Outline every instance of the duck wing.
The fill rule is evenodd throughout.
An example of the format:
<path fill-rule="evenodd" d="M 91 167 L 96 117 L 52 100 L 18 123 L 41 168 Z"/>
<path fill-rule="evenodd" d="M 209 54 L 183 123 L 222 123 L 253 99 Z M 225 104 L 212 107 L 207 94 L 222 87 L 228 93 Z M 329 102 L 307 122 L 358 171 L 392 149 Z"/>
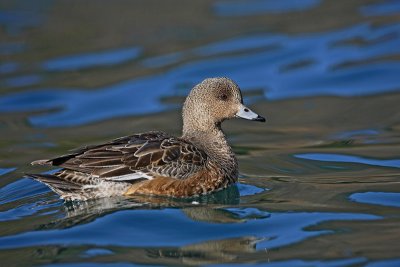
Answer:
<path fill-rule="evenodd" d="M 162 132 L 149 132 L 119 138 L 104 144 L 84 147 L 77 150 L 70 154 L 48 160 L 44 160 L 33 162 L 32 164 L 59 166 L 69 171 L 73 171 L 88 174 L 92 176 L 111 181 L 116 181 L 133 182 L 139 179 L 151 179 L 156 176 L 165 176 L 180 179 L 184 179 L 204 168 L 207 158 L 206 153 L 189 142 L 169 135 Z"/>

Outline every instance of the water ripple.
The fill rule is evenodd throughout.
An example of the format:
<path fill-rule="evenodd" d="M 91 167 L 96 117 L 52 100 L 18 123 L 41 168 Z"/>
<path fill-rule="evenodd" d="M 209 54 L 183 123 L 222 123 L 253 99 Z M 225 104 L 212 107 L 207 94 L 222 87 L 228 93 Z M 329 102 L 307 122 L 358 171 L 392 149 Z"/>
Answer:
<path fill-rule="evenodd" d="M 396 0 L 388 0 L 381 3 L 371 4 L 361 7 L 360 10 L 361 13 L 366 16 L 382 16 L 387 15 L 396 14 L 400 12 L 400 2 Z"/>
<path fill-rule="evenodd" d="M 365 192 L 361 193 L 355 193 L 351 195 L 350 195 L 349 199 L 356 202 L 363 203 L 380 205 L 387 206 L 400 207 L 400 193 L 382 192 Z"/>
<path fill-rule="evenodd" d="M 268 261 L 268 263 L 263 262 L 261 263 L 252 263 L 251 265 L 243 265 L 245 266 L 257 266 L 280 267 L 285 267 L 289 266 L 294 267 L 311 267 L 309 266 L 318 267 L 336 267 L 351 266 L 358 265 L 364 263 L 368 259 L 361 257 L 356 258 L 344 259 L 330 260 L 320 261 L 316 260 L 312 261 L 313 260 L 304 260 L 296 259 L 298 260 L 275 261 Z M 233 266 L 226 264 L 218 264 L 218 266 Z"/>
<path fill-rule="evenodd" d="M 13 171 L 17 169 L 15 168 L 0 168 L 0 176 L 3 175 L 4 175 Z"/>
<path fill-rule="evenodd" d="M 278 1 L 270 0 L 241 0 L 237 1 L 219 1 L 214 4 L 214 12 L 219 16 L 245 16 L 261 14 L 266 13 L 282 13 L 298 11 L 302 11 L 313 8 L 320 4 L 321 0 L 304 0 L 300 1 L 294 0 L 282 0 Z"/>
<path fill-rule="evenodd" d="M 25 75 L 13 77 L 9 78 L 4 81 L 6 86 L 13 88 L 15 87 L 19 87 L 30 86 L 38 84 L 42 81 L 42 77 L 38 75 L 32 74 L 28 75 Z"/>
<path fill-rule="evenodd" d="M 365 265 L 365 267 L 383 267 L 381 266 L 388 267 L 396 267 L 400 266 L 400 258 L 396 258 L 398 259 L 394 259 L 380 260 L 371 262 Z"/>
<path fill-rule="evenodd" d="M 260 218 L 256 220 L 249 220 L 244 223 L 209 223 L 192 220 L 185 216 L 183 210 L 169 209 L 162 210 L 122 210 L 98 218 L 85 224 L 77 225 L 71 228 L 52 230 L 33 231 L 0 238 L 0 248 L 12 248 L 39 245 L 64 244 L 82 244 L 102 246 L 107 245 L 112 239 L 115 246 L 138 246 L 142 247 L 165 246 L 182 246 L 195 243 L 218 239 L 235 238 L 241 236 L 256 236 L 265 240 L 257 244 L 257 249 L 267 249 L 280 247 L 300 242 L 306 239 L 324 234 L 332 233 L 332 230 L 303 230 L 326 221 L 367 220 L 376 220 L 382 217 L 365 214 L 342 213 L 306 212 L 276 213 L 269 213 L 266 218 Z M 162 222 L 163 227 L 154 227 Z"/>
<path fill-rule="evenodd" d="M 293 157 L 304 159 L 317 161 L 334 162 L 354 163 L 385 167 L 400 168 L 400 159 L 388 159 L 388 160 L 368 158 L 357 156 L 339 154 L 317 153 L 306 153 L 302 154 L 297 154 Z"/>
<path fill-rule="evenodd" d="M 142 48 L 134 46 L 134 47 L 117 49 L 99 52 L 65 56 L 48 60 L 42 63 L 42 68 L 47 71 L 66 71 L 79 70 L 91 68 L 101 66 L 110 66 L 124 63 L 132 60 L 138 58 L 141 54 Z"/>
<path fill-rule="evenodd" d="M 11 61 L 6 62 L 0 63 L 0 74 L 9 74 L 14 72 L 18 70 L 19 66 L 20 67 L 18 63 Z"/>
<path fill-rule="evenodd" d="M 49 113 L 30 115 L 29 120 L 32 125 L 39 127 L 75 126 L 117 117 L 146 114 L 163 111 L 175 107 L 161 102 L 162 98 L 177 95 L 186 95 L 190 86 L 207 77 L 216 76 L 228 76 L 237 81 L 244 90 L 263 89 L 266 97 L 272 100 L 320 95 L 353 96 L 369 95 L 398 90 L 400 86 L 398 75 L 400 68 L 400 63 L 379 60 L 368 63 L 364 60 L 398 54 L 400 43 L 400 24 L 392 24 L 374 28 L 365 23 L 327 33 L 292 35 L 270 34 L 247 36 L 214 43 L 177 54 L 168 54 L 157 59 L 137 62 L 152 67 L 163 66 L 170 63 L 177 63 L 194 54 L 201 58 L 177 66 L 164 73 L 125 81 L 93 90 L 86 90 L 79 88 L 47 88 L 7 95 L 0 98 L 0 112 L 36 111 L 53 110 Z M 50 71 L 67 70 L 85 68 L 106 64 L 117 64 L 137 57 L 140 49 L 136 47 L 126 50 L 122 49 L 101 54 L 90 54 L 59 58 L 46 62 L 43 66 Z M 345 43 L 353 38 L 361 38 L 368 43 L 362 46 L 357 46 Z M 389 35 L 393 37 L 375 43 L 374 39 Z M 363 64 L 348 65 L 359 61 Z M 182 92 L 182 84 L 188 89 Z M 301 67 L 287 68 L 296 64 Z M 299 62 L 310 62 L 310 64 L 299 64 Z"/>

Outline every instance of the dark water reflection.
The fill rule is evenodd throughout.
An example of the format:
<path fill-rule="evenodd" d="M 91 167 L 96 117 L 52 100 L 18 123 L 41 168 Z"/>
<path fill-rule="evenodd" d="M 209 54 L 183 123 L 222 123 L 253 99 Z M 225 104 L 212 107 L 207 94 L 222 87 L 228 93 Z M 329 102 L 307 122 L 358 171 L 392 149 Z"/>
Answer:
<path fill-rule="evenodd" d="M 201 265 L 336 266 L 399 266 L 400 122 L 400 65 L 399 60 L 400 34 L 399 5 L 397 1 L 320 1 L 220 0 L 165 3 L 111 1 L 100 5 L 45 0 L 41 1 L 3 1 L 0 6 L 0 257 L 4 266 L 74 266 Z M 206 197 L 182 200 L 140 196 L 64 203 L 45 186 L 23 177 L 24 172 L 49 171 L 28 166 L 32 160 L 54 156 L 80 145 L 101 142 L 130 133 L 155 129 L 180 134 L 179 110 L 184 97 L 195 83 L 209 76 L 230 76 L 242 87 L 246 103 L 268 118 L 268 125 L 255 125 L 241 121 L 225 123 L 226 132 L 240 163 L 240 184 Z"/>

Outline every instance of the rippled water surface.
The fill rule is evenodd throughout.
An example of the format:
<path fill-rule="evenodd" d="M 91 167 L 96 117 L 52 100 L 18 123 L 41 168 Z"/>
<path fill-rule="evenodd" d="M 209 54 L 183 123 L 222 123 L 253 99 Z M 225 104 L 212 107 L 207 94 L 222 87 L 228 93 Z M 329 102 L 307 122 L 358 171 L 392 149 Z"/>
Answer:
<path fill-rule="evenodd" d="M 400 266 L 400 6 L 398 1 L 273 0 L 141 1 L 7 1 L 0 1 L 0 266 L 102 266 L 175 265 L 336 266 Z M 56 156 L 76 147 L 102 142 L 135 132 L 163 130 L 179 136 L 181 126 L 180 107 L 191 87 L 205 78 L 225 75 L 235 80 L 242 89 L 246 103 L 267 118 L 267 125 L 237 120 L 224 123 L 224 129 L 240 163 L 240 183 L 216 194 L 189 200 L 180 200 L 151 197 L 113 198 L 66 204 L 44 185 L 23 177 L 25 172 L 44 172 L 50 169 L 29 166 L 31 161 Z"/>

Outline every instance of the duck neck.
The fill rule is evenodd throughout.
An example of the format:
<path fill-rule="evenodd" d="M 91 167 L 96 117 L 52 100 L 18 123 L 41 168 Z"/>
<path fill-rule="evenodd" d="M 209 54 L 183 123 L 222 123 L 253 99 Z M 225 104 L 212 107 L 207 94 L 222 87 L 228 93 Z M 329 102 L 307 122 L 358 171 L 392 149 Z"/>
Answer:
<path fill-rule="evenodd" d="M 204 151 L 209 156 L 212 161 L 216 163 L 222 168 L 228 170 L 237 170 L 237 161 L 235 156 L 233 152 L 226 139 L 225 135 L 222 130 L 219 124 L 211 124 L 211 126 L 204 129 L 198 129 L 191 127 L 184 127 L 183 132 L 182 138 L 188 140 Z"/>

